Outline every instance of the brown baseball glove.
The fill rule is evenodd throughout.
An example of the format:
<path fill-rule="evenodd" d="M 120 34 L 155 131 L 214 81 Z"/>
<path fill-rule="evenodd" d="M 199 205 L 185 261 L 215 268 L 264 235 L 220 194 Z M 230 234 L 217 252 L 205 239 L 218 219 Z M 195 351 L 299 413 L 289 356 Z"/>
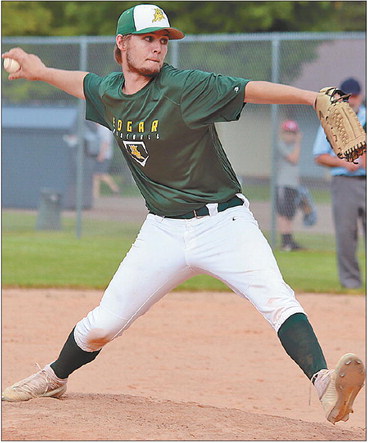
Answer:
<path fill-rule="evenodd" d="M 349 162 L 353 162 L 366 152 L 366 134 L 354 111 L 351 107 L 348 102 L 350 95 L 334 87 L 327 87 L 320 90 L 315 102 L 315 110 L 330 144 L 335 153 L 339 158 L 344 159 Z"/>

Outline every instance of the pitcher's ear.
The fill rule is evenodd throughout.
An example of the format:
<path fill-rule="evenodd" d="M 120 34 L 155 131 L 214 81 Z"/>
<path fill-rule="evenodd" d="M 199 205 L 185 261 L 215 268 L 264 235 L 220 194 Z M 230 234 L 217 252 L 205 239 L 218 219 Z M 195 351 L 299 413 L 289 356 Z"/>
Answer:
<path fill-rule="evenodd" d="M 117 64 L 121 65 L 122 61 L 121 51 L 115 43 L 113 55 L 115 60 Z"/>
<path fill-rule="evenodd" d="M 124 35 L 118 34 L 116 37 L 116 43 L 117 47 L 121 50 L 125 50 L 126 49 L 127 41 L 130 39 L 131 35 Z"/>

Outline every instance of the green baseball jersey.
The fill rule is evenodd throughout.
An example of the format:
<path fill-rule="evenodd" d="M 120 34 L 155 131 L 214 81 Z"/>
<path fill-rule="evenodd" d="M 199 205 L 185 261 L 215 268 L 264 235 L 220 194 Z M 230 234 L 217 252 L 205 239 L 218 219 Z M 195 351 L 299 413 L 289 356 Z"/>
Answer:
<path fill-rule="evenodd" d="M 244 105 L 244 90 L 248 80 L 194 70 L 179 70 L 165 63 L 159 74 L 141 90 L 131 95 L 124 94 L 122 90 L 124 79 L 123 73 L 112 73 L 104 77 L 91 73 L 87 74 L 84 81 L 84 89 L 86 100 L 86 118 L 110 128 L 129 166 L 133 176 L 145 200 L 147 208 L 153 213 L 162 216 L 176 216 L 199 208 L 206 204 L 226 201 L 241 190 L 239 183 L 217 135 L 214 123 L 237 120 Z"/>

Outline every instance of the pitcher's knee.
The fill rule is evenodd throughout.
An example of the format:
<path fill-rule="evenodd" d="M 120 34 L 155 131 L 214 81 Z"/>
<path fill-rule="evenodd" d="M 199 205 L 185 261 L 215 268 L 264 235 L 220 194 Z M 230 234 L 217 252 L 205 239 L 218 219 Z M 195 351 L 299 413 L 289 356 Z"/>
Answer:
<path fill-rule="evenodd" d="M 113 331 L 100 328 L 93 328 L 87 331 L 80 327 L 79 322 L 76 327 L 74 332 L 75 340 L 79 347 L 83 350 L 88 352 L 92 352 L 100 350 L 108 343 L 113 340 L 116 335 Z"/>
<path fill-rule="evenodd" d="M 305 313 L 299 302 L 295 297 L 294 292 L 286 283 L 282 282 L 278 285 L 277 290 L 271 291 L 270 289 L 270 294 L 272 294 L 262 306 L 261 304 L 261 312 L 275 330 L 277 332 L 281 326 L 286 320 L 288 318 L 294 314 L 299 313 Z"/>
<path fill-rule="evenodd" d="M 125 322 L 121 319 L 114 316 L 99 306 L 92 311 L 76 325 L 74 333 L 76 344 L 83 350 L 89 352 L 98 351 L 108 343 L 121 334 L 125 327 Z"/>

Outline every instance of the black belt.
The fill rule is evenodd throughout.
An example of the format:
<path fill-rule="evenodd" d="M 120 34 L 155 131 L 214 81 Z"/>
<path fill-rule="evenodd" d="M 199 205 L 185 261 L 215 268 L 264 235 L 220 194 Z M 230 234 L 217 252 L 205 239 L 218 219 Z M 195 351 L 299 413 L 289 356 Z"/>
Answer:
<path fill-rule="evenodd" d="M 181 215 L 173 216 L 166 216 L 166 218 L 179 219 L 191 219 L 197 217 L 207 216 L 210 215 L 209 210 L 207 206 L 204 206 L 200 208 L 186 213 Z M 236 196 L 235 196 L 228 201 L 221 203 L 217 203 L 217 212 L 222 212 L 230 208 L 245 204 L 243 200 Z"/>

